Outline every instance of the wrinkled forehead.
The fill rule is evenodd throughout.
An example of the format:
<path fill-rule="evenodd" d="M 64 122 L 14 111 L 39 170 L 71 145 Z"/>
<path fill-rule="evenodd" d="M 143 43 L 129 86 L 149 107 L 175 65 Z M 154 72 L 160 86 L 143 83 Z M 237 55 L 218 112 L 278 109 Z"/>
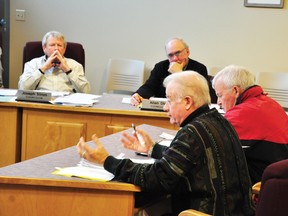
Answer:
<path fill-rule="evenodd" d="M 229 87 L 225 84 L 224 78 L 223 80 L 223 76 L 218 76 L 220 77 L 216 77 L 216 79 L 214 78 L 216 80 L 212 80 L 214 81 L 215 90 L 217 88 L 225 89 Z"/>
<path fill-rule="evenodd" d="M 167 54 L 176 52 L 184 49 L 185 47 L 183 43 L 181 41 L 177 40 L 172 40 L 174 41 L 169 41 L 171 42 L 167 43 L 166 48 L 166 52 Z"/>
<path fill-rule="evenodd" d="M 47 43 L 52 42 L 56 42 L 65 44 L 64 43 L 64 39 L 61 37 L 57 37 L 50 35 L 47 39 Z"/>
<path fill-rule="evenodd" d="M 225 85 L 220 83 L 219 85 L 215 85 L 215 92 L 217 96 L 222 95 L 222 96 L 228 94 L 229 94 L 229 93 L 231 89 L 230 87 L 225 86 Z"/>

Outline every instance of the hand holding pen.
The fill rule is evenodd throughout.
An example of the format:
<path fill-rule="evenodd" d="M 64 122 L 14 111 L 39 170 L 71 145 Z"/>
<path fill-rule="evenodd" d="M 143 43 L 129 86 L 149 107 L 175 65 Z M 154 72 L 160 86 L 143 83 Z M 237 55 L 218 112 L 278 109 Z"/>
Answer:
<path fill-rule="evenodd" d="M 146 132 L 132 125 L 133 130 L 133 136 L 130 135 L 125 132 L 122 133 L 122 137 L 120 140 L 125 148 L 133 150 L 137 152 L 145 153 L 149 153 L 148 152 L 154 143 Z"/>
<path fill-rule="evenodd" d="M 135 123 L 132 123 L 132 127 L 134 131 L 134 132 L 136 135 L 137 139 L 138 139 L 141 146 L 144 147 L 145 147 L 145 142 L 142 135 L 138 133 L 134 124 Z"/>

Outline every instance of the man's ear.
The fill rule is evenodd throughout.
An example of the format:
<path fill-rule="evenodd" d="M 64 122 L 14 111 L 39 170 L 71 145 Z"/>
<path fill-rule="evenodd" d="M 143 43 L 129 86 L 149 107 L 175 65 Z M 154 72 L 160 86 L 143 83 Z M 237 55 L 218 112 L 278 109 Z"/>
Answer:
<path fill-rule="evenodd" d="M 239 96 L 243 91 L 239 86 L 233 86 L 233 92 L 235 92 L 237 99 Z"/>
<path fill-rule="evenodd" d="M 190 55 L 190 51 L 188 47 L 186 48 L 187 50 L 188 57 Z"/>
<path fill-rule="evenodd" d="M 184 99 L 185 103 L 185 109 L 188 110 L 194 105 L 194 101 L 192 97 L 188 96 L 187 95 Z"/>
<path fill-rule="evenodd" d="M 46 54 L 45 50 L 46 52 L 46 46 L 44 46 L 46 45 L 42 46 L 42 51 L 43 49 L 44 54 Z"/>

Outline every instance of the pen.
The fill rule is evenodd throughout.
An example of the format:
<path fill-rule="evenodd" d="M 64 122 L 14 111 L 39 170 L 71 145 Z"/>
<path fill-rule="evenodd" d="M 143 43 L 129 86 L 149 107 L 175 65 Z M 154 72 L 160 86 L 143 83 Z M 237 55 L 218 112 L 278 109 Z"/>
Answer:
<path fill-rule="evenodd" d="M 132 123 L 132 127 L 135 132 L 138 139 L 142 147 L 145 147 L 145 142 L 142 136 L 136 131 L 136 127 L 135 127 L 134 123 Z"/>
<path fill-rule="evenodd" d="M 139 152 L 135 152 L 136 155 L 148 157 L 148 154 L 146 153 Z"/>

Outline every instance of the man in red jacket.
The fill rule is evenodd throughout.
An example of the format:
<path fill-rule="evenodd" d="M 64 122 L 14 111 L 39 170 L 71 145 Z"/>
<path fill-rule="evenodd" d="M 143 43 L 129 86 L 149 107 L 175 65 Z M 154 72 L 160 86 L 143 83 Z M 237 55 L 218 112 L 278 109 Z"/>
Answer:
<path fill-rule="evenodd" d="M 255 84 L 255 76 L 244 68 L 234 65 L 230 65 L 217 73 L 213 80 L 212 84 L 218 98 L 217 103 L 226 111 L 225 116 L 235 129 L 241 141 L 246 156 L 249 172 L 253 184 L 261 180 L 262 173 L 266 167 L 272 163 L 288 158 L 288 117 L 283 108 L 274 100 L 264 93 L 262 88 Z"/>

